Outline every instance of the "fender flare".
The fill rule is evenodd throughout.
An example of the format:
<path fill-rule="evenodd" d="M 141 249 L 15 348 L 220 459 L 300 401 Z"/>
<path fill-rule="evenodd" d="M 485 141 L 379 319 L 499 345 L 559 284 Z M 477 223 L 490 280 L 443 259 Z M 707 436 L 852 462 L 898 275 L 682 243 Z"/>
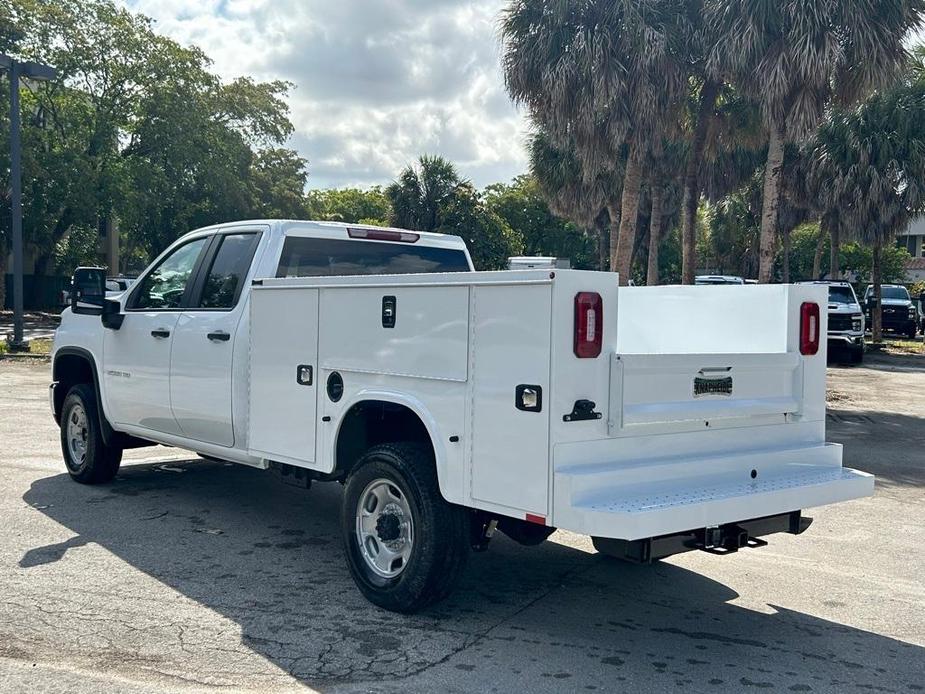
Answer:
<path fill-rule="evenodd" d="M 103 442 L 108 446 L 116 446 L 125 449 L 155 445 L 153 442 L 135 437 L 115 430 L 110 423 L 104 410 L 97 364 L 93 355 L 89 350 L 79 347 L 66 346 L 55 350 L 52 366 L 52 376 L 54 380 L 54 385 L 58 383 L 56 376 L 59 357 L 64 356 L 71 356 L 79 358 L 85 361 L 89 364 L 93 380 L 93 386 L 97 402 L 97 411 Z M 60 424 L 60 412 L 54 407 L 53 412 L 56 422 Z M 61 397 L 62 403 L 66 396 L 64 392 Z"/>
<path fill-rule="evenodd" d="M 109 422 L 104 411 L 97 365 L 94 357 L 90 351 L 84 348 L 67 346 L 59 348 L 55 352 L 52 367 L 52 374 L 54 381 L 58 382 L 57 375 L 58 363 L 60 356 L 72 356 L 80 358 L 89 364 L 93 378 L 93 384 L 97 402 L 98 419 L 101 424 L 101 432 L 104 443 L 110 446 L 119 437 Z M 60 425 L 60 413 L 55 407 L 54 414 L 55 419 Z M 67 394 L 62 393 L 62 403 Z"/>
<path fill-rule="evenodd" d="M 382 401 L 406 407 L 416 415 L 425 427 L 433 448 L 438 481 L 441 490 L 446 490 L 450 484 L 450 478 L 445 447 L 438 424 L 424 404 L 417 398 L 401 391 L 383 390 L 372 388 L 365 388 L 358 391 L 348 400 L 344 402 L 342 411 L 345 415 L 356 405 L 366 401 Z M 335 434 L 331 443 L 328 448 L 332 463 L 331 470 L 335 469 L 336 462 L 334 458 L 345 417 L 340 415 Z"/>

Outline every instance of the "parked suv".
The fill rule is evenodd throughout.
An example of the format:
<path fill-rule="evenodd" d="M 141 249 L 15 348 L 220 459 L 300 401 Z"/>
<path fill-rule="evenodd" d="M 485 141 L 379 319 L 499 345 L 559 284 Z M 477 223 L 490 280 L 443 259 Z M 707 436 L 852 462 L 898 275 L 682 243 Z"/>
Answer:
<path fill-rule="evenodd" d="M 830 346 L 837 345 L 845 347 L 848 351 L 852 363 L 862 363 L 865 349 L 865 318 L 859 302 L 851 284 L 847 282 L 825 281 L 801 282 L 801 284 L 821 284 L 828 285 L 828 341 Z"/>
<path fill-rule="evenodd" d="M 901 285 L 889 285 L 883 284 L 881 288 L 882 308 L 882 329 L 904 334 L 911 338 L 916 338 L 920 318 L 918 309 L 913 302 L 907 289 Z M 870 321 L 870 307 L 869 303 L 873 297 L 873 285 L 867 287 L 865 294 L 865 313 L 869 324 Z"/>

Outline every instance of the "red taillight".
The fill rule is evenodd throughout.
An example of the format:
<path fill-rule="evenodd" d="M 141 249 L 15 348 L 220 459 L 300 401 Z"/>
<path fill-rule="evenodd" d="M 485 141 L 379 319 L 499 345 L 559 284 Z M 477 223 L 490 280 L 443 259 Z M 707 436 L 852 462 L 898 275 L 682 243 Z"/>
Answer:
<path fill-rule="evenodd" d="M 593 358 L 600 355 L 602 348 L 603 316 L 601 295 L 591 292 L 580 292 L 575 297 L 574 352 L 578 358 Z"/>
<path fill-rule="evenodd" d="M 820 311 L 818 303 L 806 302 L 801 305 L 800 322 L 800 354 L 809 356 L 817 354 L 820 342 Z"/>
<path fill-rule="evenodd" d="M 388 241 L 410 243 L 414 243 L 419 240 L 420 235 L 412 232 L 383 229 L 347 228 L 347 233 L 350 238 Z"/>

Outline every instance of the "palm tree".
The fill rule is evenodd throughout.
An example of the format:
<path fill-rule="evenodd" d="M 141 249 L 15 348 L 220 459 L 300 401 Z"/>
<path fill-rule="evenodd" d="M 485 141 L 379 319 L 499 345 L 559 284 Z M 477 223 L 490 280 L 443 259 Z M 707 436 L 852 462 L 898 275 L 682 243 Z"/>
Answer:
<path fill-rule="evenodd" d="M 775 253 L 785 142 L 803 140 L 817 127 L 827 104 L 834 99 L 842 103 L 852 102 L 892 79 L 907 58 L 902 43 L 905 36 L 919 25 L 925 4 L 922 0 L 897 0 L 873 4 L 866 0 L 713 0 L 707 3 L 709 22 L 717 38 L 707 63 L 712 74 L 723 76 L 760 104 L 768 132 L 768 151 L 764 175 L 759 281 L 770 282 Z"/>
<path fill-rule="evenodd" d="M 685 55 L 684 0 L 512 0 L 502 17 L 503 67 L 507 90 L 516 103 L 526 106 L 534 123 L 546 130 L 556 145 L 573 145 L 586 181 L 594 179 L 600 172 L 614 169 L 625 145 L 627 151 L 620 205 L 620 226 L 610 268 L 619 271 L 622 283 L 628 280 L 635 238 L 645 160 L 651 142 L 663 132 L 665 124 L 676 113 L 688 84 Z"/>
<path fill-rule="evenodd" d="M 835 112 L 819 130 L 812 150 L 814 165 L 813 176 L 826 183 L 822 188 L 827 207 L 851 201 L 839 210 L 840 217 L 850 225 L 860 238 L 873 247 L 872 281 L 876 305 L 872 315 L 872 334 L 875 341 L 882 339 L 881 288 L 880 258 L 883 245 L 890 242 L 912 217 L 925 209 L 925 80 L 915 80 L 898 85 L 869 99 L 853 112 Z"/>
<path fill-rule="evenodd" d="M 615 257 L 620 220 L 619 204 L 622 181 L 623 162 L 618 162 L 616 169 L 603 171 L 591 179 L 586 181 L 578 158 L 573 150 L 555 146 L 548 134 L 538 129 L 528 140 L 528 149 L 531 173 L 537 181 L 542 194 L 553 213 L 582 227 L 596 229 L 598 238 L 599 270 L 607 269 L 608 249 L 606 243 L 605 227 L 609 226 L 611 230 L 609 255 Z"/>
<path fill-rule="evenodd" d="M 440 210 L 452 200 L 459 186 L 463 183 L 453 164 L 440 156 L 422 155 L 416 166 L 410 165 L 401 172 L 398 179 L 386 188 L 385 193 L 391 203 L 392 211 L 389 223 L 399 227 L 424 231 L 435 231 L 440 224 Z"/>

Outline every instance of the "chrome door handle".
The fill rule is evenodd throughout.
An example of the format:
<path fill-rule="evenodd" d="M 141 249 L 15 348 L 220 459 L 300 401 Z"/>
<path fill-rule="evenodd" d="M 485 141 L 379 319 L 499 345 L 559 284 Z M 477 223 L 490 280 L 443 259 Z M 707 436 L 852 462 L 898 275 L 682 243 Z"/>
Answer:
<path fill-rule="evenodd" d="M 151 335 L 156 338 L 168 338 L 170 335 L 170 331 L 166 329 L 160 328 L 162 329 L 156 329 L 151 331 Z"/>
<path fill-rule="evenodd" d="M 216 331 L 214 332 L 210 332 L 207 336 L 209 340 L 214 341 L 226 341 L 230 340 L 230 333 L 223 331 Z"/>

